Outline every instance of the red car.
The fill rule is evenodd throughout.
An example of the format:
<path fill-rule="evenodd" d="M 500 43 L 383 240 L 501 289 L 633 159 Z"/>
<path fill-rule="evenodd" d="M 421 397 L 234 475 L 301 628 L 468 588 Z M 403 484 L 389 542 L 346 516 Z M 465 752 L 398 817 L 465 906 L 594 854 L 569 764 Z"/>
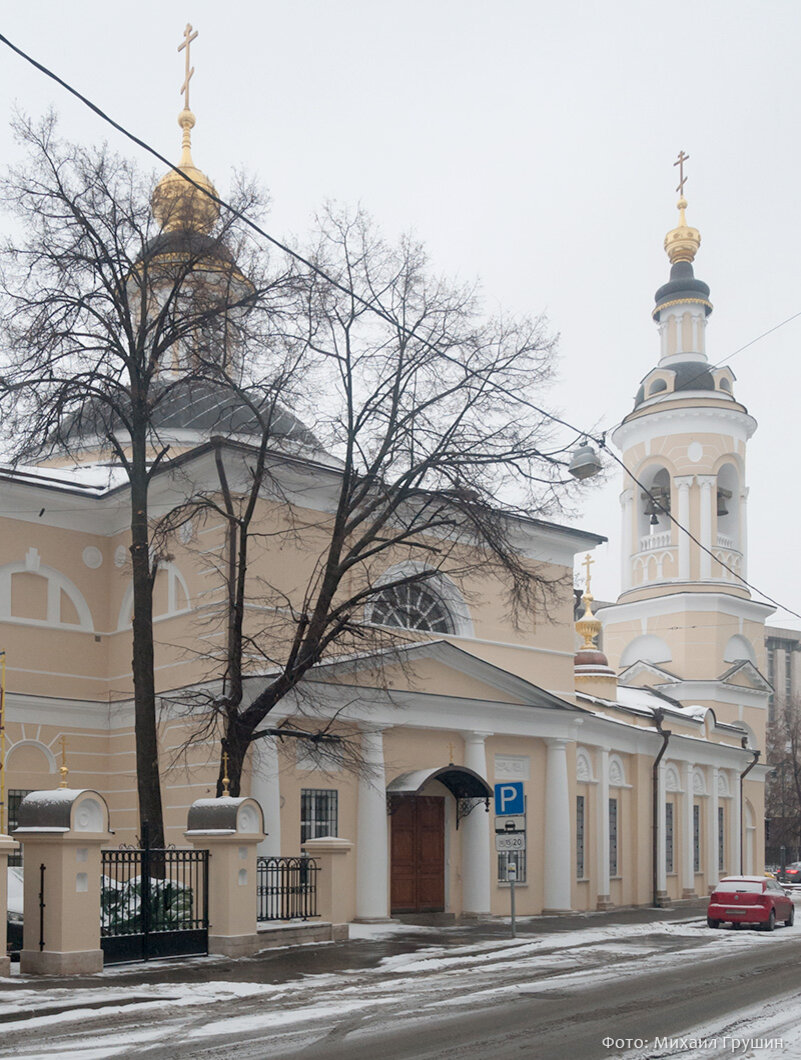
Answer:
<path fill-rule="evenodd" d="M 776 880 L 762 876 L 727 877 L 719 881 L 710 897 L 707 915 L 707 923 L 710 928 L 718 928 L 722 922 L 729 921 L 736 926 L 743 923 L 759 925 L 762 930 L 772 931 L 777 920 L 783 921 L 787 927 L 794 923 L 794 906 L 792 900 Z"/>

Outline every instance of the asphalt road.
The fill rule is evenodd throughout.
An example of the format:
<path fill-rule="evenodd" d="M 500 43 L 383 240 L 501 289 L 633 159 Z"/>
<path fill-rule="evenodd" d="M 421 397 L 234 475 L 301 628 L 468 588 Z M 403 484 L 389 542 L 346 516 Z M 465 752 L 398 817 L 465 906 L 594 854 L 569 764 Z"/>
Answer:
<path fill-rule="evenodd" d="M 409 945 L 406 953 L 376 965 L 306 976 L 269 995 L 219 997 L 207 1004 L 187 1004 L 187 996 L 173 1010 L 163 997 L 154 1005 L 131 1004 L 106 1017 L 102 1011 L 29 1032 L 19 1023 L 2 1028 L 0 1057 L 134 1057 L 150 1060 L 372 1060 L 533 1060 L 569 1057 L 573 1060 L 619 1057 L 628 1050 L 604 1044 L 604 1039 L 647 1039 L 677 1037 L 719 1021 L 745 1034 L 742 1011 L 786 993 L 801 994 L 801 927 L 777 929 L 773 934 L 730 930 L 711 932 L 700 919 L 672 930 L 664 925 L 639 925 L 572 941 L 570 933 L 489 946 L 458 941 L 451 949 Z M 651 1057 L 677 1056 L 681 1053 L 646 1049 L 639 1055 Z M 131 1002 L 140 993 L 131 982 Z"/>

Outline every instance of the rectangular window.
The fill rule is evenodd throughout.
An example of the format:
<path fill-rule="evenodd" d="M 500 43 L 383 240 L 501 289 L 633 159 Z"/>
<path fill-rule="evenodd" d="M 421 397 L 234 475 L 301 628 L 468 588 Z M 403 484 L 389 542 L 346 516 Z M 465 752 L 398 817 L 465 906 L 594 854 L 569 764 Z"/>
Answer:
<path fill-rule="evenodd" d="M 725 865 L 725 810 L 723 806 L 718 806 L 718 871 L 723 873 Z"/>
<path fill-rule="evenodd" d="M 502 852 L 498 854 L 498 882 L 508 882 L 508 877 L 507 868 L 510 862 L 514 864 L 517 870 L 516 883 L 526 882 L 526 850 L 516 851 Z"/>
<path fill-rule="evenodd" d="M 7 793 L 7 819 L 8 821 L 7 832 L 10 833 L 18 826 L 18 820 L 19 806 L 23 798 L 30 793 L 28 790 L 16 789 L 10 789 Z M 22 866 L 22 847 L 20 844 L 20 849 L 8 856 L 8 865 Z"/>
<path fill-rule="evenodd" d="M 579 795 L 577 799 L 576 826 L 576 875 L 579 880 L 584 879 L 585 873 L 585 796 Z"/>
<path fill-rule="evenodd" d="M 666 872 L 669 874 L 674 872 L 674 807 L 672 802 L 667 802 L 665 808 L 665 852 Z"/>
<path fill-rule="evenodd" d="M 618 874 L 618 802 L 617 798 L 609 798 L 609 867 L 610 877 L 616 877 Z"/>
<path fill-rule="evenodd" d="M 694 872 L 697 873 L 701 871 L 700 864 L 701 857 L 700 850 L 700 806 L 694 803 L 693 810 L 693 858 Z"/>
<path fill-rule="evenodd" d="M 338 830 L 338 791 L 331 789 L 301 789 L 301 845 L 307 840 L 324 836 L 337 836 Z"/>

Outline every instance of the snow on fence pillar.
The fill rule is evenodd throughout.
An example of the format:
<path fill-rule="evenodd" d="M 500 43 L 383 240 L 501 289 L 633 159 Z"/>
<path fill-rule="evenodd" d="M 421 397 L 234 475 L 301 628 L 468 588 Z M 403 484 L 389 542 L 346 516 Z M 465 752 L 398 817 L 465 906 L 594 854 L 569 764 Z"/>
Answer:
<path fill-rule="evenodd" d="M 103 955 L 100 945 L 101 906 L 101 846 L 110 843 L 108 807 L 103 797 L 93 790 L 59 789 L 29 793 L 21 802 L 14 837 L 24 845 L 23 917 L 24 921 L 20 969 L 23 974 L 84 974 L 102 971 Z"/>
<path fill-rule="evenodd" d="M 353 860 L 349 855 L 353 845 L 348 839 L 327 836 L 308 840 L 303 845 L 303 851 L 310 857 L 315 859 L 319 867 L 316 877 L 317 901 L 317 909 L 321 919 L 335 925 L 346 925 L 355 918 L 355 868 Z"/>
<path fill-rule="evenodd" d="M 260 948 L 257 926 L 257 847 L 265 838 L 262 808 L 256 800 L 248 797 L 224 797 L 195 800 L 189 810 L 185 836 L 195 847 L 209 850 L 208 900 L 209 904 L 209 953 L 237 956 L 252 954 Z"/>
<path fill-rule="evenodd" d="M 5 834 L 0 834 L 0 976 L 10 976 L 10 959 L 7 955 L 7 919 L 8 897 L 8 856 L 18 849 L 18 843 Z"/>

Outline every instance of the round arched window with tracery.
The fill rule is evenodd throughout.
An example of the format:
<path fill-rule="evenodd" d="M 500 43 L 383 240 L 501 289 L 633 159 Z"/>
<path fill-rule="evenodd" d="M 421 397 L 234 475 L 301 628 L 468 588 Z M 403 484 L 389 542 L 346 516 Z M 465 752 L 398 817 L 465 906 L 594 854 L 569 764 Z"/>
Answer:
<path fill-rule="evenodd" d="M 370 613 L 370 621 L 377 624 L 403 628 L 443 633 L 455 633 L 454 624 L 449 611 L 440 596 L 428 586 L 417 583 L 410 583 L 389 588 L 380 592 L 373 601 Z"/>

